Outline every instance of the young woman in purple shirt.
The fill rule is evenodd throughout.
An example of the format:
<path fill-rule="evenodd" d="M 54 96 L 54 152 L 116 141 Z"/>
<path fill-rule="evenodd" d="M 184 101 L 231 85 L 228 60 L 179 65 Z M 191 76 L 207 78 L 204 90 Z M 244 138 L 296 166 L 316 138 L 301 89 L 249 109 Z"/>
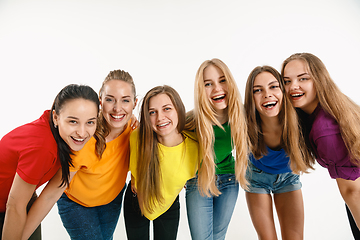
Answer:
<path fill-rule="evenodd" d="M 360 107 L 341 92 L 331 78 L 323 62 L 317 57 L 309 53 L 298 53 L 292 55 L 284 61 L 282 68 L 282 74 L 286 91 L 294 107 L 298 108 L 298 112 L 305 130 L 308 145 L 320 165 L 328 169 L 331 178 L 336 179 L 341 194 L 351 212 L 348 211 L 348 215 L 355 239 L 360 239 L 359 235 L 359 231 L 355 224 L 351 224 L 353 216 L 358 227 L 360 225 L 360 135 Z"/>
<path fill-rule="evenodd" d="M 298 119 L 296 112 L 292 106 L 290 100 L 286 97 L 283 83 L 279 72 L 270 66 L 260 66 L 253 69 L 248 78 L 245 93 L 245 109 L 247 114 L 248 132 L 252 147 L 246 176 L 249 183 L 248 189 L 246 189 L 246 198 L 250 215 L 259 239 L 277 239 L 273 213 L 273 200 L 280 223 L 282 239 L 302 240 L 304 227 L 304 210 L 299 173 L 304 172 L 315 162 L 306 147 L 299 131 Z"/>

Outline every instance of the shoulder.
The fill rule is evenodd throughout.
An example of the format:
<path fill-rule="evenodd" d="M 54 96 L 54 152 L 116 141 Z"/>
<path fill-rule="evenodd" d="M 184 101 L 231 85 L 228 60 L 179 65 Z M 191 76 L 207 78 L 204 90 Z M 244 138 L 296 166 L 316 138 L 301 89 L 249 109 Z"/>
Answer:
<path fill-rule="evenodd" d="M 320 109 L 320 110 L 315 118 L 312 126 L 311 131 L 315 138 L 316 137 L 320 137 L 330 135 L 339 134 L 340 132 L 339 124 L 337 122 L 333 117 L 322 109 Z"/>
<path fill-rule="evenodd" d="M 197 136 L 197 134 L 196 133 L 192 131 L 185 130 L 181 133 L 183 134 L 185 138 L 188 138 L 192 140 L 192 141 L 196 141 L 196 142 L 198 141 Z"/>

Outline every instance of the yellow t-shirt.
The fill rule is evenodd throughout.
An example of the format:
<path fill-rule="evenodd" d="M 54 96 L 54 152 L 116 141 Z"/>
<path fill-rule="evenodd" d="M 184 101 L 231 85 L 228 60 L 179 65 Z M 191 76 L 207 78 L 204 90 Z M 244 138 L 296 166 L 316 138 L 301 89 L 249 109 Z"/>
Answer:
<path fill-rule="evenodd" d="M 132 129 L 129 123 L 128 126 L 120 136 L 106 144 L 106 148 L 101 159 L 98 158 L 95 151 L 95 146 L 96 140 L 92 137 L 85 146 L 73 156 L 73 161 L 74 167 L 70 167 L 70 171 L 77 171 L 65 192 L 70 199 L 86 207 L 92 207 L 107 204 L 114 200 L 123 188 L 126 180 L 129 164 L 130 149 L 129 148 L 129 140 Z"/>
<path fill-rule="evenodd" d="M 199 155 L 198 150 L 198 144 L 195 140 L 194 133 L 183 131 L 184 141 L 178 145 L 173 147 L 167 147 L 159 143 L 159 148 L 160 166 L 162 177 L 162 194 L 164 198 L 164 203 L 161 205 L 157 204 L 154 213 L 149 213 L 145 209 L 144 216 L 150 220 L 154 220 L 168 210 L 171 206 L 180 192 L 184 187 L 187 180 L 193 178 L 197 171 Z M 136 181 L 137 177 L 136 169 L 137 163 L 137 145 L 138 131 L 136 130 L 131 134 L 130 141 L 130 147 L 131 151 L 130 158 L 130 170 L 135 181 L 135 187 L 137 187 Z"/>

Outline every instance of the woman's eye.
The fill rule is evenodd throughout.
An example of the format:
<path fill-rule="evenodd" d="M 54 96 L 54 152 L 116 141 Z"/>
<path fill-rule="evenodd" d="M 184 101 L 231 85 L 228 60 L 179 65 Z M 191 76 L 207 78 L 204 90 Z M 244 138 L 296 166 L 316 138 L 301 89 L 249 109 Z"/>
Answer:
<path fill-rule="evenodd" d="M 155 113 L 155 111 L 151 111 L 150 110 L 149 115 L 154 115 Z"/>
<path fill-rule="evenodd" d="M 261 91 L 261 89 L 255 89 L 254 88 L 253 93 L 257 93 Z"/>
<path fill-rule="evenodd" d="M 226 81 L 226 79 L 222 79 L 221 78 L 220 83 L 225 83 Z"/>
<path fill-rule="evenodd" d="M 94 125 L 95 123 L 95 121 L 88 121 L 87 124 L 90 125 Z"/>
<path fill-rule="evenodd" d="M 77 122 L 76 120 L 70 120 L 69 123 L 74 124 L 78 123 Z"/>
<path fill-rule="evenodd" d="M 207 87 L 211 86 L 211 83 L 205 83 L 205 87 Z"/>
<path fill-rule="evenodd" d="M 113 102 L 113 99 L 109 98 L 105 99 L 106 102 Z"/>
<path fill-rule="evenodd" d="M 284 80 L 284 84 L 286 85 L 290 83 L 292 81 L 288 80 Z"/>
<path fill-rule="evenodd" d="M 269 88 L 273 89 L 278 88 L 280 86 L 276 85 L 274 85 Z"/>
<path fill-rule="evenodd" d="M 308 80 L 308 78 L 300 78 L 300 81 L 304 81 Z"/>

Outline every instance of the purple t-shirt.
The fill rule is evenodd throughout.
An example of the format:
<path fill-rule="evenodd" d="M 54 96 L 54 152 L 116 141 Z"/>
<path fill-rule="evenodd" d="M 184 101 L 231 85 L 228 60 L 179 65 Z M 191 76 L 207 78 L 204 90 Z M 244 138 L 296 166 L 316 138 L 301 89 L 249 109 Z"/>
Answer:
<path fill-rule="evenodd" d="M 309 137 L 312 147 L 315 153 L 317 162 L 322 166 L 328 169 L 331 178 L 340 178 L 348 180 L 356 180 L 360 175 L 360 168 L 350 161 L 350 156 L 341 135 L 339 126 L 335 119 L 329 114 L 324 111 L 319 104 L 313 113 L 309 117 L 310 122 L 312 125 Z"/>

